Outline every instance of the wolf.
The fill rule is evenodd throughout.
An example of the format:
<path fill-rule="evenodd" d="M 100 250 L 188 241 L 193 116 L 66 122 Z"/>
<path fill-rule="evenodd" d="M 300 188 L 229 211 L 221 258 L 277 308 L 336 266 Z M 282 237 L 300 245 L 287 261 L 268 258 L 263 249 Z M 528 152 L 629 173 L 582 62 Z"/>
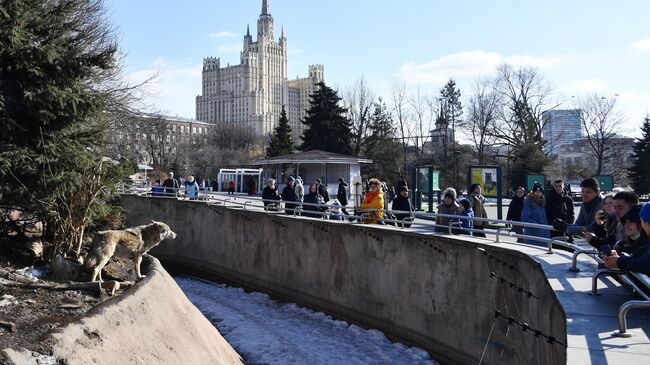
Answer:
<path fill-rule="evenodd" d="M 142 260 L 142 256 L 165 239 L 175 239 L 176 235 L 167 224 L 153 220 L 150 224 L 135 227 L 123 230 L 113 230 L 101 231 L 96 234 L 93 240 L 93 245 L 88 253 L 84 262 L 84 267 L 93 272 L 91 281 L 95 282 L 98 277 L 99 282 L 103 282 L 101 275 L 101 271 L 115 253 L 118 257 L 129 258 L 133 258 L 135 265 L 135 269 L 138 279 L 145 277 L 140 271 L 140 265 Z"/>

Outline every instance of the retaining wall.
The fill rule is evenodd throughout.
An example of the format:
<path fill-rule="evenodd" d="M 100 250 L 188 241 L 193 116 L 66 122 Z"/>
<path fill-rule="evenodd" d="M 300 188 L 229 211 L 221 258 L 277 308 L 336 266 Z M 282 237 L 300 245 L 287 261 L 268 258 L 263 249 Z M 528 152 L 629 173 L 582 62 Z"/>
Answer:
<path fill-rule="evenodd" d="M 290 217 L 280 214 L 229 208 L 197 202 L 129 196 L 124 196 L 121 203 L 127 211 L 127 225 L 141 225 L 155 219 L 168 223 L 178 235 L 177 239 L 164 241 L 151 252 L 163 261 L 214 279 L 223 280 L 281 297 L 286 300 L 330 313 L 339 318 L 381 330 L 396 339 L 423 347 L 442 363 L 463 364 L 476 363 L 491 364 L 562 364 L 566 362 L 565 345 L 547 341 L 543 336 L 552 336 L 559 342 L 566 344 L 566 315 L 548 282 L 540 265 L 522 253 L 463 238 L 420 234 L 373 225 L 352 225 L 339 222 Z M 536 337 L 531 329 L 524 331 L 517 323 L 526 323 L 529 327 L 540 331 Z M 510 326 L 507 319 L 494 317 L 496 310 L 512 320 Z"/>

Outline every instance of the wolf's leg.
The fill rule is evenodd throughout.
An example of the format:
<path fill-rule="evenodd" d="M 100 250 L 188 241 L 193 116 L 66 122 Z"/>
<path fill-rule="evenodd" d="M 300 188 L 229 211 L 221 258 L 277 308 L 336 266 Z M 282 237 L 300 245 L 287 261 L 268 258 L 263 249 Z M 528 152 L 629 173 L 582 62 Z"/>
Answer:
<path fill-rule="evenodd" d="M 137 272 L 137 277 L 140 279 L 146 277 L 146 275 L 142 275 L 140 271 L 140 265 L 142 261 L 142 257 L 141 255 L 137 255 L 134 260 L 135 264 L 136 274 Z"/>
<path fill-rule="evenodd" d="M 103 283 L 102 275 L 101 273 L 102 269 L 100 268 L 97 269 L 97 271 L 100 284 L 101 283 Z"/>

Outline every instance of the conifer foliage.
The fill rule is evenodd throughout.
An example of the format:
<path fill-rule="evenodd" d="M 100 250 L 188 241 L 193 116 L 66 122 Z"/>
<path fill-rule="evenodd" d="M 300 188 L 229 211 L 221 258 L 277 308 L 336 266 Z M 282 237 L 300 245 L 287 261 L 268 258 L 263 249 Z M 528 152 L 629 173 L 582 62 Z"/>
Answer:
<path fill-rule="evenodd" d="M 5 219 L 0 220 L 0 241 L 21 237 L 21 225 L 4 215 L 12 210 L 43 224 L 45 245 L 51 244 L 53 248 L 45 251 L 50 254 L 79 252 L 86 228 L 106 217 L 113 209 L 105 202 L 115 194 L 117 182 L 129 172 L 125 165 L 101 158 L 101 146 L 104 136 L 107 115 L 124 102 L 127 88 L 119 82 L 118 46 L 101 0 L 8 0 L 0 2 L 0 124 L 3 128 L 0 139 L 0 211 Z"/>
<path fill-rule="evenodd" d="M 641 128 L 642 136 L 633 144 L 632 165 L 629 170 L 629 175 L 633 189 L 639 195 L 650 193 L 650 115 L 647 115 Z"/>
<path fill-rule="evenodd" d="M 306 127 L 302 138 L 303 142 L 300 148 L 303 151 L 316 149 L 335 153 L 346 154 L 352 154 L 352 148 L 351 146 L 352 138 L 351 130 L 352 126 L 350 121 L 346 116 L 346 109 L 338 105 L 341 99 L 338 95 L 336 91 L 321 82 L 316 85 L 318 89 L 311 95 L 310 106 L 307 112 L 307 115 L 302 122 Z"/>
<path fill-rule="evenodd" d="M 285 107 L 283 105 L 278 125 L 272 135 L 266 150 L 266 157 L 272 157 L 290 154 L 293 152 L 294 148 L 293 142 L 291 136 L 291 128 L 286 113 Z"/>

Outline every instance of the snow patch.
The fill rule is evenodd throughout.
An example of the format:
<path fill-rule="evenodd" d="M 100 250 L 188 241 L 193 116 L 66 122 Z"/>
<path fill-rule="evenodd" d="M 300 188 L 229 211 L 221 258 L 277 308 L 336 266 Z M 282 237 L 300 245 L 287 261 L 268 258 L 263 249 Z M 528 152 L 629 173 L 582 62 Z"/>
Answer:
<path fill-rule="evenodd" d="M 382 332 L 374 329 L 367 329 L 339 320 L 334 320 L 331 316 L 302 307 L 292 303 L 281 303 L 274 301 L 266 294 L 255 292 L 247 293 L 242 289 L 188 277 L 175 277 L 176 281 L 190 300 L 213 324 L 233 347 L 250 363 L 279 364 L 366 364 L 370 363 L 403 364 L 436 364 L 424 350 L 398 343 L 391 343 Z"/>

